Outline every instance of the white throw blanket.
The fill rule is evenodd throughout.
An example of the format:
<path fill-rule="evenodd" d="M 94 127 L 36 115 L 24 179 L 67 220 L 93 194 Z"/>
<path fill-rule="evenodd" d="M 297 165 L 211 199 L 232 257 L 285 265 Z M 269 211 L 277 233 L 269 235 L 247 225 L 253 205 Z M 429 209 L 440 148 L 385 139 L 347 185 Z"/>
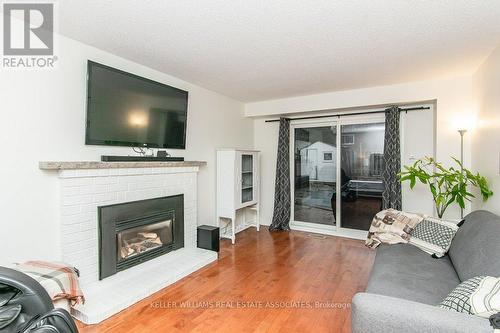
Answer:
<path fill-rule="evenodd" d="M 377 247 L 381 244 L 387 244 L 408 243 L 410 236 L 410 232 L 424 219 L 423 215 L 407 213 L 392 209 L 389 209 L 378 212 L 373 218 L 365 245 L 373 249 Z"/>

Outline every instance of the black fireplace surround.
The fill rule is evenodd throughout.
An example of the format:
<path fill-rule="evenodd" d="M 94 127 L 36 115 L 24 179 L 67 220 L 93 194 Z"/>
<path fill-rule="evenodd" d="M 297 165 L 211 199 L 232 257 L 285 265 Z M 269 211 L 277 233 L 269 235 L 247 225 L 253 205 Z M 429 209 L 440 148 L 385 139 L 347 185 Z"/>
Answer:
<path fill-rule="evenodd" d="M 99 227 L 99 277 L 100 281 L 121 271 L 174 250 L 184 247 L 184 196 L 182 195 L 170 196 L 98 207 Z"/>

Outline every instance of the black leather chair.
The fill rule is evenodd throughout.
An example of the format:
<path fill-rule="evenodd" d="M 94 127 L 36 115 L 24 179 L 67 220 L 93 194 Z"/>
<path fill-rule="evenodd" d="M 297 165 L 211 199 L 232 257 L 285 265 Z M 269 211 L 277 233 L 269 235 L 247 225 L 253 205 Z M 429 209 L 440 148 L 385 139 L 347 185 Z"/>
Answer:
<path fill-rule="evenodd" d="M 78 333 L 78 330 L 70 314 L 65 309 L 55 309 L 49 296 L 45 290 L 36 280 L 25 274 L 9 268 L 0 267 L 0 332 L 11 333 L 22 333 L 26 332 L 33 333 Z"/>

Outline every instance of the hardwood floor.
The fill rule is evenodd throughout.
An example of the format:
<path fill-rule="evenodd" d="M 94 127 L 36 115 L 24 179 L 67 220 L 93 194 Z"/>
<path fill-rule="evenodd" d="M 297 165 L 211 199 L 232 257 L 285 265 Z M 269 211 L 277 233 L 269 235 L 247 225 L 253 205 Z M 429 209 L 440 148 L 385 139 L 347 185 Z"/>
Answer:
<path fill-rule="evenodd" d="M 220 257 L 218 261 L 202 269 L 99 324 L 89 326 L 79 323 L 80 333 L 145 332 L 336 332 L 350 332 L 350 301 L 356 292 L 364 290 L 374 260 L 374 252 L 364 247 L 362 241 L 297 232 L 270 233 L 265 227 L 259 232 L 252 228 L 238 234 L 235 246 L 226 240 L 222 240 Z"/>

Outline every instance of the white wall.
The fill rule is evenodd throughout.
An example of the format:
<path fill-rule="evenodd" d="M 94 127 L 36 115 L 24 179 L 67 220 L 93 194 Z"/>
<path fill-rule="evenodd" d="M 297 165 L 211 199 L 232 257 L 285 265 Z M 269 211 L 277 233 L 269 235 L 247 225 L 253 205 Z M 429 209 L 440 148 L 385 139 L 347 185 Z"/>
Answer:
<path fill-rule="evenodd" d="M 251 103 L 245 105 L 245 115 L 250 117 L 288 115 L 302 112 L 328 110 L 395 104 L 405 104 L 428 101 L 436 101 L 437 119 L 437 128 L 436 149 L 437 157 L 444 162 L 451 162 L 450 156 L 460 156 L 460 146 L 459 137 L 455 127 L 455 120 L 476 111 L 476 107 L 472 76 L 449 79 L 425 81 L 378 87 L 320 94 Z M 466 163 L 470 165 L 470 142 L 466 139 Z"/>
<path fill-rule="evenodd" d="M 401 116 L 401 143 L 402 165 L 412 165 L 416 160 L 425 156 L 434 156 L 435 143 L 434 122 L 434 105 L 427 105 L 432 109 L 427 111 L 419 111 L 404 113 Z M 409 183 L 405 182 L 402 186 L 402 209 L 406 211 L 424 213 L 430 215 L 435 215 L 435 207 L 432 196 L 427 185 L 421 184 L 419 181 L 414 188 L 410 189 Z"/>
<path fill-rule="evenodd" d="M 245 105 L 245 115 L 255 119 L 254 132 L 254 148 L 262 151 L 262 159 L 261 163 L 262 173 L 262 196 L 261 217 L 262 223 L 270 223 L 272 216 L 278 127 L 278 123 L 265 123 L 265 119 L 275 118 L 281 115 L 294 116 L 305 112 L 331 110 L 340 111 L 355 108 L 371 107 L 394 104 L 407 104 L 430 101 L 435 105 L 436 115 L 433 122 L 427 123 L 435 116 L 427 114 L 418 122 L 412 117 L 407 124 L 413 129 L 411 137 L 418 137 L 417 128 L 421 128 L 422 141 L 411 140 L 417 146 L 404 149 L 407 155 L 403 163 L 408 163 L 413 151 L 417 158 L 425 152 L 435 150 L 437 159 L 446 164 L 451 163 L 451 156 L 460 157 L 460 139 L 456 129 L 456 119 L 468 115 L 476 109 L 473 80 L 472 76 L 448 79 L 425 81 L 402 84 L 313 95 L 250 103 Z M 470 137 L 466 137 L 465 146 L 465 164 L 470 167 Z M 450 206 L 445 217 L 454 218 L 459 218 L 459 209 Z M 426 212 L 430 214 L 429 195 L 423 197 Z M 429 148 L 429 136 L 435 133 L 436 137 L 430 140 L 435 142 L 435 147 Z M 427 194 L 426 189 L 418 189 L 423 193 Z M 406 205 L 414 210 L 418 207 Z"/>
<path fill-rule="evenodd" d="M 276 157 L 278 142 L 279 122 L 273 122 L 265 123 L 265 118 L 259 118 L 254 120 L 254 148 L 260 151 L 260 215 L 260 223 L 263 225 L 270 225 L 272 220 L 274 203 L 274 193 L 276 169 Z"/>
<path fill-rule="evenodd" d="M 478 104 L 478 118 L 477 127 L 467 134 L 472 136 L 473 140 L 472 150 L 473 164 L 474 170 L 479 172 L 489 180 L 494 195 L 488 201 L 484 203 L 480 200 L 474 201 L 473 209 L 486 209 L 500 215 L 500 178 L 499 174 L 500 166 L 500 95 L 500 45 L 488 58 L 475 75 Z"/>
<path fill-rule="evenodd" d="M 59 237 L 59 222 L 57 218 L 57 192 L 55 174 L 38 170 L 38 162 L 44 160 L 99 160 L 101 154 L 126 155 L 132 153 L 131 148 L 120 148 L 89 146 L 84 145 L 86 85 L 86 61 L 89 59 L 189 91 L 187 150 L 169 150 L 175 156 L 184 156 L 188 160 L 204 160 L 209 164 L 199 172 L 198 224 L 213 224 L 215 213 L 215 148 L 222 147 L 253 148 L 253 121 L 243 117 L 243 104 L 232 99 L 75 41 L 60 36 L 58 40 L 58 66 L 56 70 L 38 71 L 1 71 L 0 76 L 0 100 L 2 119 L 0 123 L 0 139 L 3 145 L 3 156 L 0 165 L 0 243 L 2 247 L 0 254 L 0 264 L 29 259 L 41 259 L 52 260 L 60 258 Z"/>

